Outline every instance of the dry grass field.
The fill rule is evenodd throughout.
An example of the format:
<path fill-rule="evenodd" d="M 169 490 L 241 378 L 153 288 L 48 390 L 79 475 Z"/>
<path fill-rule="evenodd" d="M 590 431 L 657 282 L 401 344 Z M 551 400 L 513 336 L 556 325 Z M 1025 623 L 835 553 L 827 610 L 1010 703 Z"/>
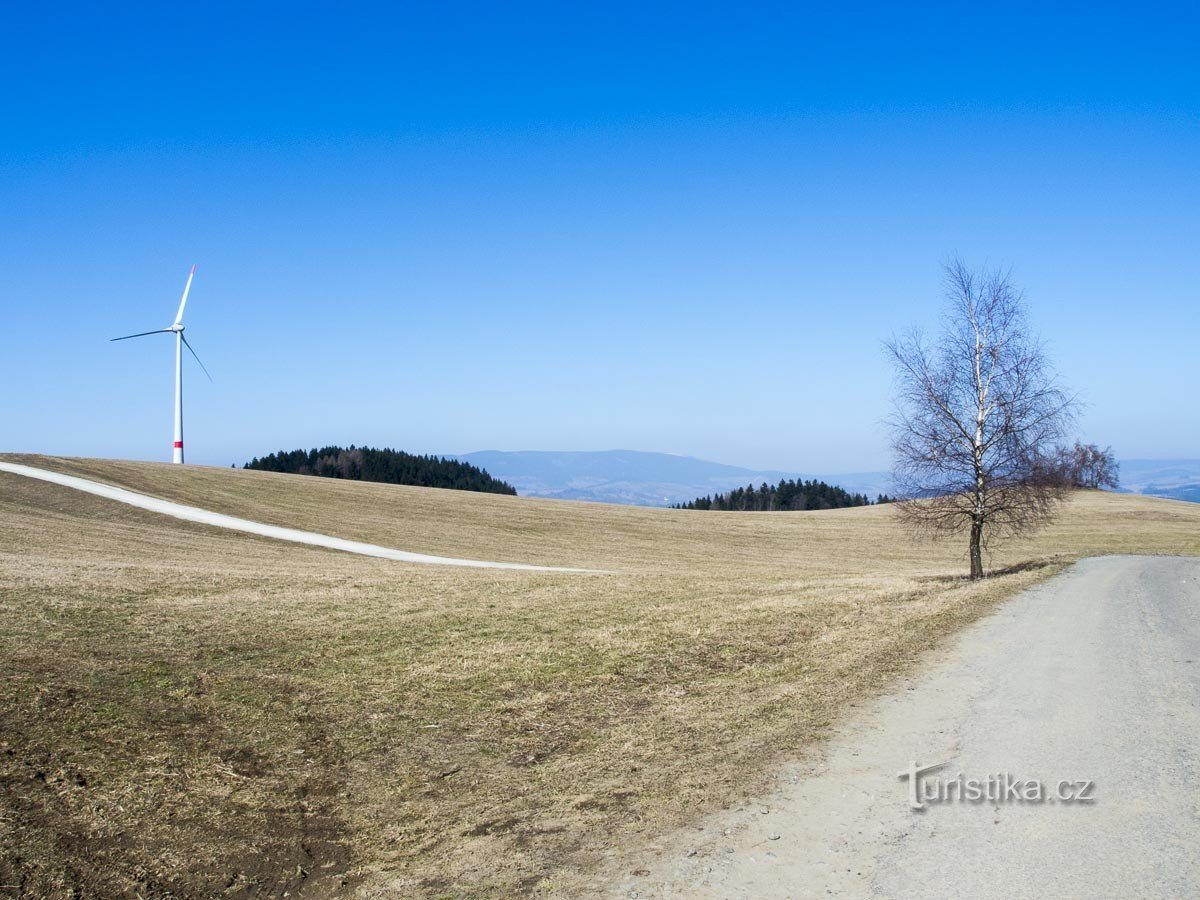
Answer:
<path fill-rule="evenodd" d="M 805 752 L 847 711 L 1004 598 L 1086 553 L 1200 553 L 1200 505 L 1088 492 L 1076 495 L 1055 526 L 991 560 L 1001 574 L 976 585 L 962 581 L 963 548 L 909 542 L 883 507 L 812 513 L 714 513 L 628 508 L 344 482 L 258 472 L 91 460 L 3 456 L 236 515 L 420 552 L 609 570 L 595 575 L 457 569 L 405 564 L 301 547 L 164 518 L 55 485 L 0 474 L 0 896 L 331 896 L 457 897 L 570 894 L 607 848 L 677 824 L 754 790 L 775 761 Z"/>

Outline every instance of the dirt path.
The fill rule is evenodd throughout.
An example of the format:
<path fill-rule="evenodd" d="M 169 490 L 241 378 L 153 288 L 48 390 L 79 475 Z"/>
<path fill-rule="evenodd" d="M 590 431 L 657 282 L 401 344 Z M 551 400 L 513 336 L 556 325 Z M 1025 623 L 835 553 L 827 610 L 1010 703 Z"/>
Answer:
<path fill-rule="evenodd" d="M 1107 557 L 1083 561 L 1057 579 L 1023 594 L 965 632 L 947 656 L 868 708 L 833 739 L 820 758 L 780 772 L 775 792 L 706 820 L 700 828 L 663 836 L 638 853 L 616 857 L 596 892 L 625 898 L 992 897 L 1179 897 L 1200 895 L 1200 577 L 1200 560 L 1168 557 Z M 912 808 L 909 779 L 897 775 L 915 765 L 944 764 L 921 779 L 926 790 L 938 783 L 942 799 L 976 779 L 984 800 L 937 799 Z M 1045 800 L 1036 802 L 1027 783 L 1015 800 L 1003 777 L 1040 782 Z M 1094 799 L 1064 802 L 1059 789 L 1064 780 L 1069 793 Z"/>
<path fill-rule="evenodd" d="M 361 555 L 411 563 L 531 571 L 585 573 L 593 570 L 443 557 L 400 550 L 309 532 L 251 521 L 157 498 L 98 482 L 28 466 L 0 461 L 0 470 L 56 484 L 178 519 L 249 533 L 280 540 L 321 547 Z"/>

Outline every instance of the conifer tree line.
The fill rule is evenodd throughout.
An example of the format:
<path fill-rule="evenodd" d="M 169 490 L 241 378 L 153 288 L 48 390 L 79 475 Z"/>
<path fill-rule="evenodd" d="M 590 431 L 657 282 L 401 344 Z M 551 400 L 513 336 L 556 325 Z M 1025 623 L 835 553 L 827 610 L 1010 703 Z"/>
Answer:
<path fill-rule="evenodd" d="M 757 488 L 751 485 L 724 493 L 698 498 L 690 502 L 673 506 L 677 509 L 733 511 L 789 511 L 820 510 L 868 505 L 872 502 L 865 494 L 848 492 L 841 488 L 816 480 L 795 480 L 783 479 L 776 485 L 763 484 Z M 880 495 L 875 502 L 891 502 L 887 495 Z"/>
<path fill-rule="evenodd" d="M 517 491 L 512 486 L 491 476 L 484 470 L 468 463 L 432 455 L 416 455 L 388 448 L 351 447 L 330 446 L 308 450 L 279 451 L 246 463 L 243 468 L 249 469 L 355 480 L 515 495 Z"/>

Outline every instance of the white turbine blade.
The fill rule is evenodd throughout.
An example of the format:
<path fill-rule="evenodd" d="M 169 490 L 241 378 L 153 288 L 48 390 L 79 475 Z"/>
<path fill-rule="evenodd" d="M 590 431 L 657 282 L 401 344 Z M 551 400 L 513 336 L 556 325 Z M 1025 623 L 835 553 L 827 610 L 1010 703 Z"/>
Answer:
<path fill-rule="evenodd" d="M 178 326 L 181 322 L 185 307 L 196 268 L 193 263 L 182 296 L 174 324 Z"/>
<path fill-rule="evenodd" d="M 213 380 L 211 375 L 206 368 L 196 352 L 192 347 L 185 336 L 181 332 L 180 336 L 184 344 L 191 353 L 206 375 L 211 382 Z"/>
<path fill-rule="evenodd" d="M 172 329 L 159 329 L 147 332 L 139 333 L 110 339 L 110 341 L 117 341 L 160 333 L 168 333 L 172 331 Z"/>

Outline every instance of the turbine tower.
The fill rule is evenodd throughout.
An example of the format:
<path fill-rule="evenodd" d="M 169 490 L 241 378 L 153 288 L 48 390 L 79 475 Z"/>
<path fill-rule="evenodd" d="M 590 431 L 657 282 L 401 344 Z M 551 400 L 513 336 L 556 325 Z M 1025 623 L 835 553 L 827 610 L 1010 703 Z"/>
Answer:
<path fill-rule="evenodd" d="M 175 375 L 174 420 L 173 463 L 180 464 L 184 463 L 182 388 L 182 348 L 186 346 L 208 378 L 212 380 L 208 371 L 184 335 L 185 327 L 182 323 L 185 306 L 188 298 L 196 268 L 193 264 L 189 273 L 174 322 L 166 328 L 110 339 L 116 341 L 162 333 L 175 334 Z"/>

